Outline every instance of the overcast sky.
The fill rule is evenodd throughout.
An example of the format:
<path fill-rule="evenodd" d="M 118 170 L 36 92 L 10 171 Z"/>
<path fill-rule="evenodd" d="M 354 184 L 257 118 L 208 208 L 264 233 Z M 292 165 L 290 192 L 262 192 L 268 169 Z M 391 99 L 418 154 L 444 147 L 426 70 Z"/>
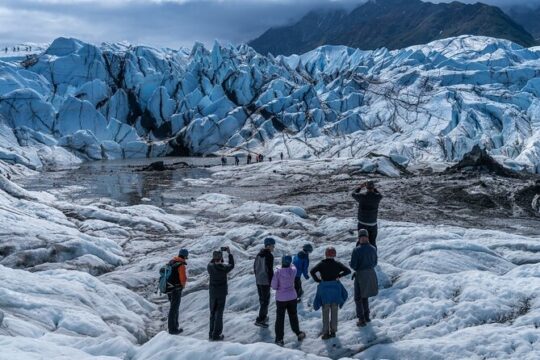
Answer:
<path fill-rule="evenodd" d="M 183 46 L 191 47 L 196 40 L 210 46 L 214 40 L 235 44 L 253 39 L 272 26 L 284 25 L 298 19 L 310 10 L 326 6 L 343 6 L 351 8 L 365 0 L 0 0 L 0 44 L 9 44 L 27 41 L 34 42 L 49 42 L 58 36 L 73 37 L 97 44 L 106 41 L 112 42 L 125 40 L 134 44 L 142 44 L 177 48 Z M 485 0 L 489 3 L 540 3 L 540 0 Z"/>

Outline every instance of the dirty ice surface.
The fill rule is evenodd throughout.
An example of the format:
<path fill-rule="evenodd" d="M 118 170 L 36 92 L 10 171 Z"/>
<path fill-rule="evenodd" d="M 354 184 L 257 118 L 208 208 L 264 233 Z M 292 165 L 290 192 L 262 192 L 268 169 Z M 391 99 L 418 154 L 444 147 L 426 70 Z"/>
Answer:
<path fill-rule="evenodd" d="M 299 344 L 287 324 L 284 349 L 273 345 L 275 309 L 273 300 L 270 310 L 270 328 L 264 330 L 252 325 L 259 307 L 251 264 L 266 235 L 277 238 L 275 257 L 296 253 L 306 241 L 314 244 L 311 265 L 322 259 L 325 246 L 335 245 L 339 260 L 348 263 L 355 240 L 355 207 L 347 191 L 365 178 L 343 164 L 320 161 L 287 161 L 241 166 L 184 168 L 152 173 L 136 171 L 141 164 L 125 163 L 85 166 L 77 170 L 40 174 L 25 173 L 9 179 L 0 176 L 0 359 L 218 359 L 308 359 L 329 358 L 388 359 L 538 359 L 540 355 L 540 223 L 535 215 L 514 215 L 490 208 L 489 216 L 478 210 L 476 225 L 459 213 L 452 222 L 451 209 L 439 205 L 442 220 L 427 216 L 434 202 L 408 200 L 407 215 L 395 210 L 398 199 L 391 186 L 405 194 L 412 179 L 377 178 L 385 198 L 382 204 L 379 239 L 379 295 L 371 300 L 373 322 L 365 328 L 356 328 L 351 278 L 342 280 L 352 295 L 339 313 L 338 337 L 325 342 L 318 338 L 321 327 L 321 313 L 311 309 L 316 287 L 312 280 L 304 281 L 305 297 L 299 306 L 300 326 L 308 337 Z M 230 290 L 224 317 L 225 343 L 208 343 L 208 281 L 206 266 L 212 251 L 229 245 L 238 264 L 229 277 Z M 167 297 L 155 294 L 158 269 L 182 247 L 190 248 L 189 281 L 180 308 L 181 337 L 166 334 Z M 518 225 L 494 227 L 488 218 L 506 217 Z M 425 187 L 438 180 L 422 177 Z M 340 203 L 337 207 L 327 203 L 329 199 Z"/>

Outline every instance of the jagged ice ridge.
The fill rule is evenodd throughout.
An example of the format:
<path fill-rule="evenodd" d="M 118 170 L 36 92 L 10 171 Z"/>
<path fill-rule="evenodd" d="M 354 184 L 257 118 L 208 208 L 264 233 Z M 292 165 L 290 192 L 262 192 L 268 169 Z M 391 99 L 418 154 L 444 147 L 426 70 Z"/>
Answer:
<path fill-rule="evenodd" d="M 21 63 L 0 60 L 0 159 L 38 169 L 44 166 L 91 160 L 256 151 L 275 156 L 281 152 L 295 158 L 324 157 L 363 157 L 373 154 L 385 155 L 401 165 L 457 161 L 478 143 L 508 168 L 540 173 L 540 48 L 524 48 L 508 41 L 483 37 L 461 36 L 394 51 L 384 49 L 365 51 L 338 46 L 325 46 L 300 56 L 265 57 L 246 46 L 226 47 L 216 43 L 211 51 L 196 43 L 191 51 L 153 48 L 123 44 L 104 44 L 99 47 L 73 39 L 57 38 L 43 54 Z"/>

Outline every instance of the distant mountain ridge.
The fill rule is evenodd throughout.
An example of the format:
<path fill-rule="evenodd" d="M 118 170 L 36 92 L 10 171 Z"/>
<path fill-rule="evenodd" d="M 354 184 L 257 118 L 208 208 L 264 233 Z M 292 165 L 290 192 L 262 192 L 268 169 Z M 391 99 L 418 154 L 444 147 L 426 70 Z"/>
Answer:
<path fill-rule="evenodd" d="M 468 4 L 457 2 L 436 4 L 417 0 L 371 0 L 349 12 L 340 9 L 310 12 L 293 25 L 269 29 L 259 37 L 248 44 L 261 54 L 287 55 L 304 53 L 323 45 L 341 45 L 368 50 L 384 47 L 391 49 L 398 49 L 414 45 L 428 43 L 435 40 L 467 34 L 507 39 L 527 47 L 537 45 L 534 37 L 499 8 L 480 3 Z"/>

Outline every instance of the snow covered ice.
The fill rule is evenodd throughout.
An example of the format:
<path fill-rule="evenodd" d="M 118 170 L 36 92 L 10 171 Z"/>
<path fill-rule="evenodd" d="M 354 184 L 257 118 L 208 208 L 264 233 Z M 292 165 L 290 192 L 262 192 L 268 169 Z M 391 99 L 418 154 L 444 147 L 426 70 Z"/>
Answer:
<path fill-rule="evenodd" d="M 276 257 L 298 251 L 305 242 L 314 243 L 313 264 L 321 259 L 328 243 L 335 246 L 340 260 L 348 263 L 355 239 L 354 206 L 345 217 L 330 209 L 322 212 L 313 204 L 325 202 L 321 196 L 306 203 L 284 203 L 282 195 L 296 183 L 312 188 L 320 178 L 334 179 L 336 187 L 354 183 L 358 176 L 349 176 L 349 170 L 359 168 L 352 161 L 290 161 L 239 166 L 209 168 L 210 177 L 179 180 L 187 193 L 186 201 L 175 201 L 166 197 L 161 208 L 149 203 L 127 206 L 116 200 L 105 197 L 91 201 L 69 197 L 70 192 L 59 189 L 51 193 L 28 191 L 3 177 L 2 183 L 2 229 L 15 229 L 1 235 L 0 307 L 3 317 L 0 329 L 1 359 L 62 358 L 115 358 L 120 359 L 207 358 L 211 357 L 316 359 L 320 357 L 372 359 L 383 358 L 393 359 L 534 358 L 540 356 L 540 282 L 539 233 L 533 228 L 521 235 L 502 230 L 382 220 L 379 241 L 380 262 L 378 269 L 380 294 L 372 300 L 372 324 L 366 328 L 357 329 L 352 297 L 341 311 L 337 338 L 326 342 L 318 338 L 321 327 L 321 315 L 310 307 L 317 285 L 312 281 L 304 281 L 305 297 L 299 308 L 301 329 L 308 335 L 301 345 L 286 327 L 285 348 L 273 346 L 274 304 L 270 307 L 271 329 L 264 330 L 254 326 L 258 302 L 251 270 L 253 259 L 267 235 L 277 238 Z M 229 245 L 238 262 L 230 277 L 230 290 L 224 320 L 225 343 L 208 342 L 208 298 L 206 265 L 212 250 Z M 158 268 L 181 248 L 190 248 L 189 283 L 181 303 L 180 320 L 184 333 L 178 337 L 165 333 L 168 302 L 155 292 Z M 278 204 L 229 194 L 234 191 L 250 193 L 250 189 L 264 189 L 275 182 Z M 352 280 L 343 279 L 344 285 L 352 291 Z"/>
<path fill-rule="evenodd" d="M 395 51 L 369 51 L 327 46 L 297 57 L 263 57 L 246 46 L 226 47 L 216 43 L 210 51 L 198 44 L 191 50 L 156 49 L 119 43 L 96 46 L 73 39 L 59 38 L 22 65 L 19 58 L 0 57 L 0 359 L 325 359 L 540 359 L 540 237 L 538 176 L 540 169 L 540 48 L 525 49 L 504 40 L 464 36 Z M 271 235 L 277 240 L 275 256 L 296 253 L 306 241 L 312 243 L 311 266 L 323 258 L 325 246 L 334 245 L 338 259 L 347 264 L 356 240 L 356 207 L 348 192 L 367 178 L 376 180 L 384 196 L 379 225 L 379 295 L 371 300 L 373 321 L 365 329 L 356 326 L 351 278 L 342 279 L 351 296 L 339 314 L 338 338 L 321 341 L 321 313 L 311 309 L 317 283 L 304 281 L 305 296 L 299 307 L 300 328 L 308 334 L 301 344 L 286 325 L 284 348 L 274 346 L 275 303 L 271 301 L 269 330 L 253 326 L 259 305 L 251 266 L 264 238 Z M 208 276 L 206 267 L 213 250 L 229 245 L 237 263 L 229 278 L 229 292 L 224 318 L 225 342 L 208 342 Z M 180 307 L 181 336 L 167 335 L 167 297 L 156 293 L 158 270 L 181 248 L 189 248 L 188 283 Z M 459 160 L 478 144 L 505 167 L 527 173 L 509 178 L 486 173 L 438 172 Z M 248 150 L 273 157 L 275 161 L 238 166 L 217 166 L 219 159 L 163 159 L 171 167 L 159 172 L 139 171 L 150 162 L 136 159 L 171 155 L 246 154 Z M 182 160 L 202 167 L 175 167 Z M 109 160 L 95 165 L 83 164 L 90 160 Z M 282 151 L 286 160 L 277 162 Z"/>

